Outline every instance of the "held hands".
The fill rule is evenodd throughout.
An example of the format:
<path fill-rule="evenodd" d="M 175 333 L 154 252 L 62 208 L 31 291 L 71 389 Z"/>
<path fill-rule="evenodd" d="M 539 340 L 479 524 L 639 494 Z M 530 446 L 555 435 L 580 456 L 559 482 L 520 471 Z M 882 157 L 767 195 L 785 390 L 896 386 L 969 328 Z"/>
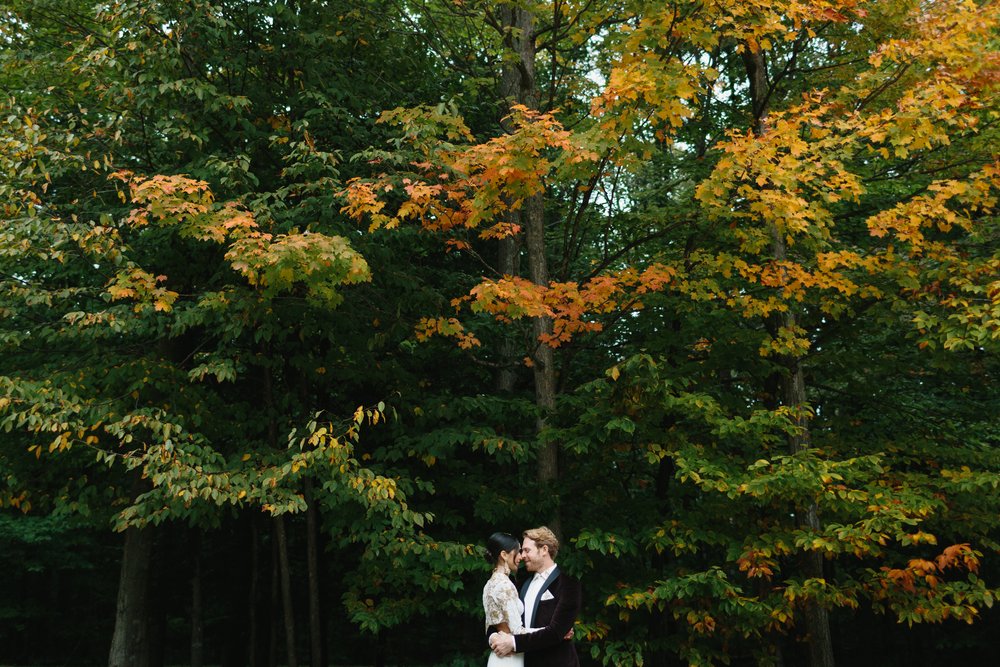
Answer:
<path fill-rule="evenodd" d="M 514 652 L 515 643 L 512 635 L 502 632 L 498 632 L 490 635 L 489 640 L 490 647 L 498 657 L 506 657 Z"/>
<path fill-rule="evenodd" d="M 492 651 L 499 657 L 505 657 L 514 653 L 515 644 L 513 635 L 502 632 L 497 632 L 490 635 L 488 640 Z M 563 640 L 572 640 L 574 636 L 574 629 L 570 628 Z"/>

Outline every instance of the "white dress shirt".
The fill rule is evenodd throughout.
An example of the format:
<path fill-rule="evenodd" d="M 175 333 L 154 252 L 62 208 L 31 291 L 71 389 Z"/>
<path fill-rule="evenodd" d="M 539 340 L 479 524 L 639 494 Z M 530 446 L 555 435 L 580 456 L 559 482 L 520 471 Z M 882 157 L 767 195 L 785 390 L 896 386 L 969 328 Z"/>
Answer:
<path fill-rule="evenodd" d="M 539 596 L 545 583 L 557 566 L 554 564 L 545 570 L 535 574 L 527 589 L 524 601 L 525 616 L 524 629 L 530 630 L 540 629 L 533 626 L 534 619 L 533 617 L 536 606 L 535 601 Z M 516 652 L 516 636 L 514 639 Z"/>

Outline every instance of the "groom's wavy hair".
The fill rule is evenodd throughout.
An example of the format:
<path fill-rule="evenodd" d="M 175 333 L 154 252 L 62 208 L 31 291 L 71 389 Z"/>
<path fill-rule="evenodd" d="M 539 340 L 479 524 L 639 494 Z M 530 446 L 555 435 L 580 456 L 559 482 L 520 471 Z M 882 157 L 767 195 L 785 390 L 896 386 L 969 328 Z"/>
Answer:
<path fill-rule="evenodd" d="M 559 542 L 552 530 L 545 526 L 531 529 L 524 531 L 523 538 L 528 538 L 535 542 L 538 547 L 544 546 L 548 547 L 548 551 L 553 561 L 556 557 L 559 549 Z"/>

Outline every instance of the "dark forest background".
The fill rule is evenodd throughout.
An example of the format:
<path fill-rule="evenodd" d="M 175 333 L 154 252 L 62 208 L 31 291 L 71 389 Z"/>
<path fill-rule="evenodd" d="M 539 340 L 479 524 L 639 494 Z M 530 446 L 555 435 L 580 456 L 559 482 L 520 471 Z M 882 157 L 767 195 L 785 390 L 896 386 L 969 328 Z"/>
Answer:
<path fill-rule="evenodd" d="M 997 2 L 898 1 L 384 0 L 5 0 L 0 18 L 0 663 L 24 665 L 483 665 L 481 589 L 490 572 L 480 550 L 488 534 L 549 524 L 562 538 L 559 565 L 583 581 L 584 605 L 574 636 L 584 665 L 873 665 L 990 664 L 996 655 L 1000 457 L 1000 291 Z"/>

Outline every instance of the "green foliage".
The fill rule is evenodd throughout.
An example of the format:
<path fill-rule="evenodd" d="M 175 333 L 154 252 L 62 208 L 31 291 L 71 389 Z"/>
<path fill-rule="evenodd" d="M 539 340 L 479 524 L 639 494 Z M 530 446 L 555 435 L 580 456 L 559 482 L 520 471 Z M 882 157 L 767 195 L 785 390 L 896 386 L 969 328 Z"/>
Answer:
<path fill-rule="evenodd" d="M 239 571 L 230 543 L 257 559 L 273 544 L 259 518 L 284 515 L 298 550 L 305 510 L 317 509 L 325 546 L 323 595 L 346 662 L 482 664 L 480 588 L 488 573 L 476 545 L 498 528 L 514 533 L 559 514 L 564 541 L 559 563 L 584 581 L 585 605 L 575 641 L 593 664 L 803 664 L 807 609 L 830 610 L 837 647 L 882 631 L 892 647 L 933 639 L 947 651 L 958 623 L 970 624 L 971 646 L 998 593 L 998 323 L 996 7 L 991 3 L 791 2 L 519 2 L 533 20 L 537 56 L 524 106 L 500 96 L 516 68 L 518 32 L 494 2 L 10 0 L 0 14 L 0 553 L 21 590 L 51 570 L 73 579 L 95 569 L 108 528 L 155 527 L 163 535 L 201 536 L 224 570 Z M 523 230 L 511 223 L 540 196 L 549 282 L 535 284 Z M 553 348 L 558 394 L 555 411 L 539 407 L 531 364 L 544 344 Z M 534 468 L 540 451 L 559 449 L 559 483 L 540 486 Z M 4 597 L 0 613 L 30 626 L 44 615 Z M 766 64 L 766 104 L 747 83 L 754 57 Z M 183 581 L 197 556 L 170 551 L 178 567 L 163 580 Z M 513 275 L 498 268 L 501 242 L 515 248 Z M 172 600 L 172 624 L 186 627 L 188 601 Z M 803 379 L 803 401 L 783 393 L 791 378 Z M 553 331 L 538 338 L 531 319 L 552 318 Z M 242 619 L 219 594 L 217 616 Z"/>

